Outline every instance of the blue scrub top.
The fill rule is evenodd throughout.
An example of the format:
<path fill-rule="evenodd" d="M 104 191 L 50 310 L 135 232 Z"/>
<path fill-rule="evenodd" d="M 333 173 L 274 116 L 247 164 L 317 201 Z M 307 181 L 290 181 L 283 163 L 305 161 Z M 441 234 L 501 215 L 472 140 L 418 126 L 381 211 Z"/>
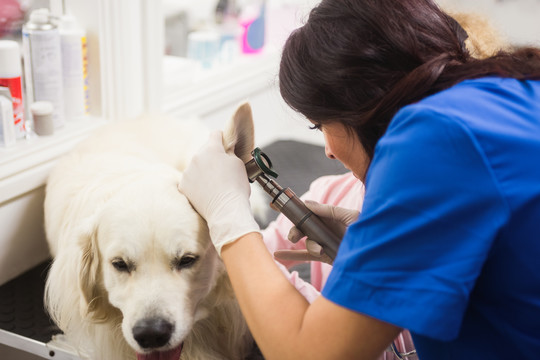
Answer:
<path fill-rule="evenodd" d="M 490 77 L 465 81 L 399 111 L 378 144 L 367 176 L 365 201 L 359 220 L 348 228 L 322 296 L 340 305 L 410 330 L 420 359 L 540 359 L 540 81 L 522 81 Z"/>

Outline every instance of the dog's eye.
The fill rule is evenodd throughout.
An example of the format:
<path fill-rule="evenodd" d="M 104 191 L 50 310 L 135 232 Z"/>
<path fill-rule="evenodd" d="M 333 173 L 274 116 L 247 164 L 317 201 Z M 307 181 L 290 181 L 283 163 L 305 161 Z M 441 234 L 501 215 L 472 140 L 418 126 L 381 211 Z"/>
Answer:
<path fill-rule="evenodd" d="M 199 256 L 191 254 L 190 254 L 180 257 L 182 258 L 177 258 L 173 260 L 172 264 L 175 269 L 179 270 L 188 268 L 194 265 L 199 258 Z"/>
<path fill-rule="evenodd" d="M 132 266 L 128 265 L 123 259 L 114 259 L 112 262 L 113 267 L 118 271 L 121 272 L 125 272 L 130 273 L 132 269 Z"/>

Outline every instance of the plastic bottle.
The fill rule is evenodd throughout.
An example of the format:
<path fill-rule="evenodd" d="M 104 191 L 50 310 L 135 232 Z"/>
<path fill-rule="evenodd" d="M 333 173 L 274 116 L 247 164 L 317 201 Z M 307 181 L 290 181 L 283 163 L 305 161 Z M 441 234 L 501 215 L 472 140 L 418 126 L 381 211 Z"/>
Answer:
<path fill-rule="evenodd" d="M 17 42 L 8 40 L 0 40 L 0 86 L 8 88 L 11 96 L 13 107 L 13 119 L 16 138 L 23 138 L 26 134 L 27 130 L 24 115 L 24 109 L 22 89 L 22 72 L 20 48 Z"/>
<path fill-rule="evenodd" d="M 245 6 L 240 15 L 240 24 L 243 28 L 241 36 L 241 48 L 243 53 L 248 54 L 259 53 L 263 48 L 265 43 L 266 23 L 265 19 L 266 7 L 266 2 L 262 0 L 252 1 L 252 3 Z"/>
<path fill-rule="evenodd" d="M 63 89 L 60 35 L 57 27 L 52 21 L 51 23 L 48 9 L 44 8 L 35 10 L 30 15 L 30 20 L 23 27 L 23 52 L 27 98 L 29 105 L 36 101 L 48 101 L 52 103 L 54 107 L 53 119 L 56 128 L 64 126 L 64 112 Z"/>
<path fill-rule="evenodd" d="M 89 106 L 88 101 L 87 53 L 86 37 L 86 33 L 77 23 L 74 17 L 70 15 L 63 15 L 60 19 L 58 26 L 60 34 L 62 58 L 63 91 L 64 95 L 64 115 L 68 120 L 88 115 Z"/>
<path fill-rule="evenodd" d="M 3 146 L 8 147 L 14 145 L 16 141 L 15 130 L 13 119 L 14 118 L 13 113 L 12 97 L 10 91 L 7 87 L 0 87 L 0 122 L 1 126 L 0 131 L 0 142 Z"/>
<path fill-rule="evenodd" d="M 240 53 L 239 38 L 242 29 L 239 22 L 239 11 L 235 0 L 219 0 L 215 12 L 215 21 L 220 35 L 220 39 L 219 62 L 222 64 L 232 63 Z"/>
<path fill-rule="evenodd" d="M 30 111 L 32 114 L 34 122 L 34 130 L 37 135 L 42 136 L 54 135 L 54 124 L 52 116 L 54 110 L 53 106 L 50 102 L 44 101 L 39 101 L 33 103 L 30 107 Z"/>
<path fill-rule="evenodd" d="M 213 67 L 218 58 L 219 50 L 220 36 L 218 32 L 212 29 L 206 30 L 199 30 L 191 32 L 188 36 L 188 50 L 187 52 L 188 58 L 198 61 L 204 69 L 209 69 Z"/>

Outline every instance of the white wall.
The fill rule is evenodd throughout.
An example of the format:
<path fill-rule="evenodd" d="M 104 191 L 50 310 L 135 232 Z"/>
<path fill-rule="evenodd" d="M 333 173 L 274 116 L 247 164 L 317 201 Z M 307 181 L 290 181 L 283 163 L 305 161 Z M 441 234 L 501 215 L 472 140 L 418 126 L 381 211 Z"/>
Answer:
<path fill-rule="evenodd" d="M 447 9 L 453 9 L 474 11 L 487 16 L 495 27 L 501 31 L 501 35 L 505 36 L 512 44 L 540 46 L 540 0 L 438 0 L 436 1 Z"/>
<path fill-rule="evenodd" d="M 278 90 L 274 85 L 264 90 L 253 94 L 246 98 L 245 100 L 249 101 L 252 108 L 255 125 L 255 138 L 256 146 L 263 147 L 277 140 L 295 140 L 320 145 L 324 144 L 322 133 L 309 129 L 310 123 L 302 117 L 291 110 L 280 97 Z M 225 121 L 233 114 L 237 104 L 235 101 L 222 108 L 207 114 L 202 114 L 202 119 L 213 129 L 222 129 Z"/>

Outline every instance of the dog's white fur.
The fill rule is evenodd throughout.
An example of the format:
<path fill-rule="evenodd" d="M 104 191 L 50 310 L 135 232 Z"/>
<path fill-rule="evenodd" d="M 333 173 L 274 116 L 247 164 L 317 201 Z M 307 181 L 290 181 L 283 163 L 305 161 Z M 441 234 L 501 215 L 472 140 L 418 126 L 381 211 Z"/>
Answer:
<path fill-rule="evenodd" d="M 46 189 L 45 212 L 46 233 L 53 259 L 46 285 L 45 304 L 50 315 L 80 353 L 93 359 L 134 359 L 136 351 L 140 353 L 173 348 L 183 342 L 182 359 L 244 359 L 252 349 L 253 341 L 235 298 L 223 265 L 210 241 L 206 224 L 177 189 L 181 173 L 194 153 L 207 138 L 208 130 L 200 122 L 147 119 L 107 125 L 58 162 L 50 175 Z M 249 104 L 243 104 L 237 111 L 224 131 L 224 145 L 246 159 L 253 147 L 253 126 Z M 175 326 L 168 344 L 158 349 L 143 349 L 134 338 L 133 329 L 138 320 L 163 318 Z M 183 263 L 198 258 L 191 266 Z"/>

